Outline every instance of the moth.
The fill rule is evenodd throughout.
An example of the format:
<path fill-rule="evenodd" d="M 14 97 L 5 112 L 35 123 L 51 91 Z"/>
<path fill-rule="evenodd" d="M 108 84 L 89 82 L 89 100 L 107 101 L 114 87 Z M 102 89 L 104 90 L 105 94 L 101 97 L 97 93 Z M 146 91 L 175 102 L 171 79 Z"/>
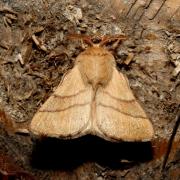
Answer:
<path fill-rule="evenodd" d="M 81 38 L 90 45 L 87 49 L 79 54 L 76 59 L 74 67 L 64 75 L 58 87 L 45 103 L 40 108 L 34 116 L 31 122 L 30 127 L 31 132 L 35 135 L 41 136 L 39 135 L 64 139 L 74 139 L 89 134 L 97 136 L 110 141 L 150 141 L 152 138 L 154 133 L 152 124 L 146 115 L 144 111 L 133 95 L 126 77 L 116 69 L 116 64 L 114 56 L 103 46 L 111 40 L 124 40 L 126 36 L 120 35 L 118 36 L 113 36 L 110 38 L 105 37 L 100 43 L 93 43 L 92 40 L 82 36 Z"/>

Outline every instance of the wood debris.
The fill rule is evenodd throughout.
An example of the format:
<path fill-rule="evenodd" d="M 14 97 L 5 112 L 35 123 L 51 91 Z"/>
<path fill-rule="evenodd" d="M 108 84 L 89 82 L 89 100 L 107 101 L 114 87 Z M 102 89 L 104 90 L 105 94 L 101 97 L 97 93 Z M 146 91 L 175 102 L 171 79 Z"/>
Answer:
<path fill-rule="evenodd" d="M 34 33 L 32 36 L 32 39 L 37 46 L 39 48 L 45 52 L 47 52 L 47 48 L 46 48 L 41 40 L 37 37 L 36 36 Z"/>

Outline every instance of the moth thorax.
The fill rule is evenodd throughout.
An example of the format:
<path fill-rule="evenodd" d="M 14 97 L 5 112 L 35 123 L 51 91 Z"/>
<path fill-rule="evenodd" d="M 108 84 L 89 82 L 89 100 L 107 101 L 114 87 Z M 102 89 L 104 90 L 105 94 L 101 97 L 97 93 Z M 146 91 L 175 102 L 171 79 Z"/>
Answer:
<path fill-rule="evenodd" d="M 98 85 L 107 86 L 105 85 L 109 83 L 107 82 L 111 79 L 113 70 L 114 58 L 110 53 L 105 51 L 101 51 L 101 49 L 97 48 L 97 50 L 92 49 L 92 51 L 86 51 L 89 53 L 84 53 L 78 57 L 79 64 L 81 75 L 82 73 L 82 78 L 88 83 L 92 85 L 93 89 L 95 88 L 96 89 Z"/>

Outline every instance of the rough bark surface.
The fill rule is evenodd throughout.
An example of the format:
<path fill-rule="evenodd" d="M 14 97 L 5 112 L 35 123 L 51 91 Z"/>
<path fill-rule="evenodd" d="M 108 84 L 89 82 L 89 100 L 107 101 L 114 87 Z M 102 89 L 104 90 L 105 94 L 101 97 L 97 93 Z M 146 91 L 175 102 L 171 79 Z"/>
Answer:
<path fill-rule="evenodd" d="M 97 1 L 77 0 L 58 1 L 54 0 L 30 0 L 26 1 L 20 0 L 0 0 L 0 178 L 31 179 L 53 180 L 58 179 L 140 179 L 180 179 L 180 132 L 178 128 L 164 172 L 161 170 L 169 139 L 173 130 L 176 116 L 180 107 L 180 9 L 178 0 L 101 0 Z M 76 56 L 83 51 L 83 45 L 77 41 L 71 41 L 66 38 L 66 35 L 74 33 L 91 35 L 95 34 L 110 35 L 123 33 L 128 36 L 128 40 L 123 42 L 113 49 L 113 44 L 109 45 L 116 59 L 118 70 L 127 75 L 133 92 L 152 122 L 155 132 L 155 136 L 151 143 L 129 143 L 125 142 L 115 143 L 107 142 L 99 138 L 89 136 L 74 140 L 66 141 L 55 139 L 46 139 L 34 140 L 28 132 L 28 126 L 33 116 L 42 103 L 49 97 L 60 81 L 63 74 L 73 67 Z"/>

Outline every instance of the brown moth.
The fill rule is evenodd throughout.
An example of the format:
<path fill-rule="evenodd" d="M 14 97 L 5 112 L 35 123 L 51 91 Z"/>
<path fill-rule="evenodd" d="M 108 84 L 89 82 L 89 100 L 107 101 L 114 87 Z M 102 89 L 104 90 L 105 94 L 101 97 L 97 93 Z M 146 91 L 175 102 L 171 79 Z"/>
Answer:
<path fill-rule="evenodd" d="M 66 73 L 61 82 L 55 91 L 33 117 L 30 127 L 32 133 L 36 135 L 44 135 L 50 137 L 69 139 L 77 138 L 88 134 L 95 135 L 107 140 L 114 141 L 150 141 L 152 138 L 154 133 L 152 125 L 145 113 L 135 98 L 130 88 L 127 78 L 116 69 L 115 59 L 111 53 L 102 46 L 108 41 L 116 39 L 119 40 L 126 39 L 121 35 L 109 38 L 105 37 L 99 44 L 93 44 L 92 41 L 85 37 L 80 37 L 85 41 L 92 45 L 77 56 L 74 67 L 67 73 Z"/>

